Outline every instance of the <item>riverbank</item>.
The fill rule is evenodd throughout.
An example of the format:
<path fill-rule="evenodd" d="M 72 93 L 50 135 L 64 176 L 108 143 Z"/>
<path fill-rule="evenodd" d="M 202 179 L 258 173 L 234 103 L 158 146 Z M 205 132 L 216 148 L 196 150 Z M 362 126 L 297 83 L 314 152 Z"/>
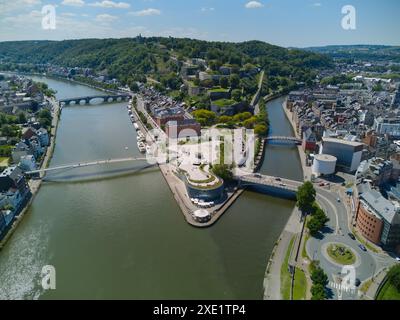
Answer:
<path fill-rule="evenodd" d="M 306 155 L 301 145 L 298 145 L 297 147 L 302 167 L 303 174 L 304 178 L 305 181 L 310 180 L 311 180 L 312 173 L 311 171 L 311 167 L 307 166 L 306 163 Z M 303 138 L 299 136 L 297 132 L 296 126 L 292 117 L 292 113 L 286 108 L 286 100 L 281 104 L 287 119 L 291 125 L 293 130 L 294 136 L 300 139 L 302 139 Z"/>
<path fill-rule="evenodd" d="M 26 214 L 34 200 L 41 186 L 43 177 L 44 177 L 45 173 L 41 173 L 39 179 L 32 179 L 27 182 L 29 186 L 31 195 L 29 200 L 19 214 L 15 217 L 11 227 L 3 238 L 0 242 L 0 251 L 2 250 L 9 240 Z M 42 160 L 40 165 L 40 169 L 47 168 L 49 164 L 53 154 L 55 145 L 56 136 L 60 115 L 60 108 L 58 102 L 52 98 L 48 98 L 48 102 L 52 104 L 52 120 L 50 136 L 50 143 Z"/>
<path fill-rule="evenodd" d="M 263 300 L 282 300 L 281 275 L 281 269 L 289 253 L 289 265 L 296 265 L 299 251 L 301 246 L 303 235 L 305 221 L 301 220 L 301 214 L 296 206 L 294 207 L 292 213 L 287 222 L 281 234 L 276 242 L 273 250 L 268 260 L 263 282 L 264 290 Z M 303 151 L 301 146 L 297 146 L 299 157 L 300 157 L 302 173 L 305 180 L 309 177 L 311 177 L 309 170 L 305 165 L 305 154 Z M 294 136 L 297 136 L 294 124 L 291 120 L 290 114 L 288 114 L 286 106 L 286 98 L 281 105 L 285 114 L 286 118 L 289 122 L 292 128 Z M 290 253 L 288 252 L 291 242 L 293 246 Z M 293 288 L 293 284 L 294 274 L 292 274 L 292 284 L 291 288 Z"/>

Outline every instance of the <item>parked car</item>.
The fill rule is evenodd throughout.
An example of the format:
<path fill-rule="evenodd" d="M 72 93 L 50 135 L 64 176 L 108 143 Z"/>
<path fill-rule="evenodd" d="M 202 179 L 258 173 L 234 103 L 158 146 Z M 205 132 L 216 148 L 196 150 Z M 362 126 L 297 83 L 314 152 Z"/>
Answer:
<path fill-rule="evenodd" d="M 319 186 L 323 187 L 324 185 L 325 187 L 325 183 L 320 183 Z"/>
<path fill-rule="evenodd" d="M 396 259 L 395 257 L 396 261 L 400 262 L 400 257 L 396 257 Z"/>
<path fill-rule="evenodd" d="M 366 247 L 364 245 L 360 244 L 359 243 L 359 248 L 364 251 L 367 251 Z"/>
<path fill-rule="evenodd" d="M 256 173 L 255 172 L 254 177 L 258 178 L 262 178 L 262 175 L 260 173 Z"/>
<path fill-rule="evenodd" d="M 339 202 L 341 202 L 340 198 L 337 198 L 337 202 L 341 203 Z"/>
<path fill-rule="evenodd" d="M 360 279 L 356 278 L 355 282 L 355 286 L 358 287 L 359 287 L 361 283 Z"/>
<path fill-rule="evenodd" d="M 348 235 L 352 240 L 356 240 L 356 236 L 355 238 L 354 234 L 350 233 L 348 233 Z"/>
<path fill-rule="evenodd" d="M 275 178 L 276 181 L 281 181 L 281 178 Z"/>

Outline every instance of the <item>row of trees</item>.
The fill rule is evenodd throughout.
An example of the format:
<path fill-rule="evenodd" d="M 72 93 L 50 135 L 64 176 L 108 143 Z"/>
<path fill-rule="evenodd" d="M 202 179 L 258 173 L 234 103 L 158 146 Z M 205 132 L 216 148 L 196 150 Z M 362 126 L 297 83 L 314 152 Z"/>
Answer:
<path fill-rule="evenodd" d="M 324 227 L 329 220 L 325 213 L 319 206 L 315 201 L 316 197 L 316 192 L 311 182 L 307 181 L 301 186 L 298 189 L 296 197 L 297 197 L 297 204 L 298 208 L 302 211 L 303 215 L 311 215 L 311 218 L 307 221 L 307 226 L 312 236 L 316 236 Z"/>
<path fill-rule="evenodd" d="M 248 129 L 254 129 L 255 134 L 263 135 L 267 134 L 268 130 L 268 121 L 266 112 L 261 113 L 256 116 L 253 115 L 249 112 L 245 112 L 239 113 L 233 116 L 222 115 L 218 117 L 215 112 L 208 110 L 200 109 L 193 112 L 193 115 L 198 122 L 203 126 L 211 126 L 218 123 L 224 125 L 229 128 L 233 128 L 237 126 L 242 126 Z"/>
<path fill-rule="evenodd" d="M 314 261 L 313 261 L 310 266 L 311 277 L 312 283 L 311 292 L 312 296 L 311 300 L 325 300 L 327 297 L 326 285 L 328 284 L 328 277 L 321 267 L 320 267 L 318 262 Z"/>

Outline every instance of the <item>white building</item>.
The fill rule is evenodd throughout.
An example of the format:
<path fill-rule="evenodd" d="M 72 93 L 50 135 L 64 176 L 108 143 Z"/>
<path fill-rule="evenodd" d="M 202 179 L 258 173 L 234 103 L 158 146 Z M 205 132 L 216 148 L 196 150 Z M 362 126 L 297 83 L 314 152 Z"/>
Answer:
<path fill-rule="evenodd" d="M 333 156 L 325 154 L 319 154 L 314 156 L 314 160 L 312 168 L 312 173 L 317 176 L 324 175 L 330 175 L 334 173 L 336 168 L 337 158 Z"/>
<path fill-rule="evenodd" d="M 377 133 L 382 134 L 387 134 L 394 137 L 400 137 L 400 118 L 384 118 L 380 117 L 374 120 L 374 128 Z"/>

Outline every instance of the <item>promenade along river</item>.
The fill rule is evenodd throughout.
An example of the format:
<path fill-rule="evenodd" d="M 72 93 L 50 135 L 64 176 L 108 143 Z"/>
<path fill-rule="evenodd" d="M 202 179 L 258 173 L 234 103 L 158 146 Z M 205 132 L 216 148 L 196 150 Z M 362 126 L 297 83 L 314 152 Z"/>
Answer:
<path fill-rule="evenodd" d="M 5 248 L 0 253 L 0 299 L 54 299 L 81 298 L 98 299 L 113 298 L 136 299 L 142 298 L 157 299 L 237 299 L 261 299 L 263 294 L 263 277 L 269 255 L 294 206 L 292 202 L 247 191 L 212 228 L 196 229 L 187 224 L 158 168 L 135 170 L 139 164 L 128 163 L 100 166 L 49 174 L 28 212 Z M 54 156 L 50 165 L 58 165 L 85 161 L 138 155 L 134 130 L 127 115 L 126 102 L 108 105 L 67 107 L 63 109 L 58 131 Z M 277 174 L 294 178 L 301 176 L 296 150 L 268 146 L 266 160 L 261 172 Z M 58 91 L 58 98 L 89 95 L 98 92 L 87 87 L 57 80 L 40 78 Z M 269 105 L 273 133 L 284 134 L 290 132 L 289 126 L 281 110 L 282 99 L 278 99 Z M 53 265 L 56 269 L 56 290 L 44 291 L 41 287 L 41 268 L 46 265 Z"/>

